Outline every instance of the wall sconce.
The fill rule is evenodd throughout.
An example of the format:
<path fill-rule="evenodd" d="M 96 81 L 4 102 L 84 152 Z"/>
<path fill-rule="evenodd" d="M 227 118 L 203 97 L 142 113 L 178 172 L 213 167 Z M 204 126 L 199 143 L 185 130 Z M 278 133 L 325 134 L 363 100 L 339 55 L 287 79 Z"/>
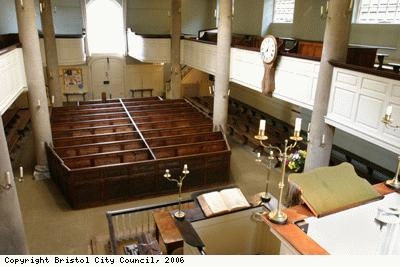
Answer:
<path fill-rule="evenodd" d="M 322 134 L 321 139 L 321 141 L 320 146 L 323 147 L 325 146 L 325 134 Z"/>
<path fill-rule="evenodd" d="M 395 129 L 400 128 L 400 125 L 393 125 L 393 121 L 391 117 L 392 113 L 392 106 L 389 105 L 386 109 L 386 113 L 385 114 L 381 121 L 385 124 L 386 127 L 390 127 Z"/>
<path fill-rule="evenodd" d="M 19 169 L 20 172 L 20 176 L 18 180 L 19 182 L 23 182 L 23 168 L 21 165 Z"/>
<path fill-rule="evenodd" d="M 10 190 L 12 186 L 11 181 L 11 175 L 9 171 L 5 172 L 6 179 L 6 183 L 5 185 L 1 184 L 0 185 L 0 191 L 6 191 Z"/>
<path fill-rule="evenodd" d="M 320 14 L 321 19 L 326 19 L 328 17 L 329 5 L 329 0 L 327 0 L 325 8 L 323 5 L 321 5 Z"/>
<path fill-rule="evenodd" d="M 164 177 L 168 180 L 174 182 L 176 182 L 178 187 L 178 207 L 179 205 L 178 211 L 175 212 L 174 215 L 175 218 L 181 220 L 185 217 L 186 214 L 185 213 L 182 209 L 181 204 L 182 197 L 181 196 L 181 190 L 183 183 L 183 181 L 186 177 L 189 172 L 187 165 L 185 163 L 182 171 L 183 176 L 179 176 L 179 179 L 175 179 L 171 178 L 171 175 L 169 169 L 166 169 L 165 172 Z"/>
<path fill-rule="evenodd" d="M 209 86 L 209 91 L 210 95 L 212 95 L 213 97 L 215 90 L 215 86 L 213 85 L 211 86 Z"/>

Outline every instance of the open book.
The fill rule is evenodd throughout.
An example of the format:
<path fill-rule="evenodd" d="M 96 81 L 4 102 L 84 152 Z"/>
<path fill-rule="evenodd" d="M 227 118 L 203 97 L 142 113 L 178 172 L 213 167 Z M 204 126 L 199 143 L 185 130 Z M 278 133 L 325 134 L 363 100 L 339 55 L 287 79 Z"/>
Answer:
<path fill-rule="evenodd" d="M 208 217 L 230 212 L 233 211 L 246 208 L 251 206 L 239 188 L 227 188 L 229 189 L 224 189 L 220 191 L 215 191 L 207 193 L 202 194 L 197 197 L 199 203 L 205 215 Z"/>

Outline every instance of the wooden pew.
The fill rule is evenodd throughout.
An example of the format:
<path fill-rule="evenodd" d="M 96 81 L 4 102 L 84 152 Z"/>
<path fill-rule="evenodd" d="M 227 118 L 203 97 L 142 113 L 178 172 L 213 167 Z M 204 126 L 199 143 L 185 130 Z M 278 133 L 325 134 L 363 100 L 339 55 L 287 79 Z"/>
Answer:
<path fill-rule="evenodd" d="M 108 152 L 122 151 L 126 150 L 139 149 L 145 148 L 145 145 L 141 139 L 136 139 L 134 140 L 125 140 L 108 142 L 87 144 L 81 145 L 69 146 L 57 147 L 54 149 L 59 156 L 63 158 L 66 157 L 72 157 L 76 156 L 96 154 Z"/>
<path fill-rule="evenodd" d="M 128 123 L 127 124 L 115 125 L 110 125 L 91 127 L 81 128 L 67 129 L 69 130 L 63 129 L 60 130 L 56 129 L 52 130 L 52 133 L 55 138 L 64 137 L 75 136 L 79 136 L 92 135 L 109 133 L 124 132 L 134 131 L 135 129 L 132 124 Z"/>
<path fill-rule="evenodd" d="M 74 107 L 60 108 L 52 120 L 53 146 L 46 144 L 46 149 L 51 175 L 56 176 L 55 181 L 73 208 L 82 208 L 101 205 L 148 196 L 176 192 L 176 185 L 163 178 L 164 169 L 170 169 L 173 174 L 180 174 L 184 164 L 188 164 L 190 169 L 190 178 L 185 183 L 184 190 L 205 188 L 215 185 L 220 185 L 228 182 L 230 175 L 230 149 L 225 137 L 221 132 L 214 132 L 212 120 L 200 112 L 184 99 L 170 100 L 163 100 L 159 98 L 113 101 L 104 103 L 96 102 L 92 104 L 88 102 Z M 122 106 L 123 112 L 119 111 Z"/>
<path fill-rule="evenodd" d="M 153 159 L 147 148 L 145 149 L 135 149 L 120 151 L 107 152 L 103 153 L 99 153 L 91 155 L 87 155 L 68 157 L 63 158 L 64 163 L 68 168 L 73 169 L 95 167 L 125 163 L 139 162 Z"/>
<path fill-rule="evenodd" d="M 131 140 L 138 139 L 140 138 L 139 134 L 135 131 L 130 131 L 128 132 L 122 133 L 100 134 L 94 135 L 90 135 L 75 137 L 77 136 L 69 137 L 53 138 L 53 145 L 56 147 L 72 146 L 88 144 L 107 142 L 114 142 L 124 140 Z"/>

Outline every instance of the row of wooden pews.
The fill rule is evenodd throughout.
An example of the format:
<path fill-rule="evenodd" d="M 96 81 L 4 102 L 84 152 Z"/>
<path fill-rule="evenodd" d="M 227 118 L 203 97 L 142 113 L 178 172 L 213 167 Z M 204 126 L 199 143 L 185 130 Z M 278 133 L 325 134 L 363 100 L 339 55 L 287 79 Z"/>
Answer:
<path fill-rule="evenodd" d="M 13 108 L 9 108 L 2 116 L 2 117 L 6 139 L 10 156 L 12 162 L 14 162 L 14 156 L 29 129 L 29 125 L 31 118 L 30 113 L 28 109 Z"/>
<path fill-rule="evenodd" d="M 211 118 L 201 113 L 186 100 L 165 100 L 154 97 L 145 98 L 110 100 L 103 102 L 82 102 L 77 106 L 53 108 L 51 120 L 53 139 L 53 144 L 46 144 L 49 167 L 52 176 L 73 208 L 83 208 L 146 197 L 177 192 L 176 183 L 169 182 L 162 176 L 168 168 L 174 177 L 181 174 L 183 166 L 187 163 L 190 173 L 182 186 L 185 191 L 210 187 L 228 183 L 230 170 L 230 148 L 223 132 L 214 132 Z"/>

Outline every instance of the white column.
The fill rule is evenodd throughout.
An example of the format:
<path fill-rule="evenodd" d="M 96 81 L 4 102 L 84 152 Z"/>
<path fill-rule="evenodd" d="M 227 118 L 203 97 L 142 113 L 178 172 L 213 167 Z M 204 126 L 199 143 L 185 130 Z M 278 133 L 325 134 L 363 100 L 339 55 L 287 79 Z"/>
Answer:
<path fill-rule="evenodd" d="M 34 137 L 34 144 L 36 160 L 36 164 L 34 174 L 34 179 L 40 179 L 49 178 L 49 174 L 47 164 L 47 160 L 44 143 L 52 143 L 52 138 L 49 114 L 48 104 L 45 86 L 43 67 L 41 56 L 38 33 L 36 26 L 34 0 L 15 0 L 16 9 L 20 43 L 21 41 L 24 56 L 25 70 L 27 80 L 28 90 L 29 109 L 31 114 L 32 129 Z"/>
<path fill-rule="evenodd" d="M 181 26 L 181 0 L 171 0 L 171 89 L 169 93 L 169 98 L 176 99 L 182 97 L 181 90 L 181 76 L 180 53 L 180 48 Z"/>
<path fill-rule="evenodd" d="M 29 254 L 28 250 L 19 202 L 17 192 L 15 188 L 14 177 L 4 130 L 3 122 L 0 115 L 0 184 L 4 186 L 6 183 L 6 173 L 9 173 L 11 181 L 11 188 L 8 190 L 0 189 L 0 212 L 1 216 L 0 223 L 0 255 L 11 254 Z"/>
<path fill-rule="evenodd" d="M 326 124 L 324 118 L 327 113 L 333 69 L 332 65 L 327 61 L 331 60 L 346 61 L 352 13 L 349 8 L 351 0 L 341 0 L 339 1 L 329 1 L 328 14 L 326 20 L 326 25 L 323 42 L 323 48 L 315 97 L 311 121 L 310 134 L 310 142 L 307 149 L 307 155 L 305 165 L 305 171 L 320 167 L 329 165 L 331 151 L 334 132 L 334 128 Z M 324 142 L 321 144 L 322 138 Z"/>
<path fill-rule="evenodd" d="M 220 126 L 225 132 L 226 126 L 228 114 L 228 104 L 229 98 L 228 94 L 229 86 L 230 54 L 232 34 L 232 0 L 219 0 L 219 22 L 218 27 L 216 67 L 215 84 L 214 98 L 213 119 L 214 130 L 219 130 Z"/>
<path fill-rule="evenodd" d="M 51 0 L 41 0 L 40 3 L 42 7 L 41 10 L 41 18 L 46 58 L 47 68 L 47 79 L 49 90 L 49 96 L 52 100 L 54 95 L 54 105 L 52 102 L 52 105 L 57 107 L 62 106 L 62 99 L 60 82 L 58 72 L 58 58 L 56 42 L 53 21 Z"/>

